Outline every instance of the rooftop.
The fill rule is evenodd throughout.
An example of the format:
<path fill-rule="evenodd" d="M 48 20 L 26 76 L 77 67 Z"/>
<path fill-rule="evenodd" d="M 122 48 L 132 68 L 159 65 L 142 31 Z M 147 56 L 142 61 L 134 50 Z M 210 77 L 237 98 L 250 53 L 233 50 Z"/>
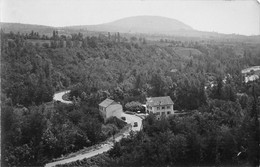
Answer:
<path fill-rule="evenodd" d="M 256 71 L 260 70 L 260 66 L 254 66 L 247 68 L 242 70 L 242 72 L 241 70 L 242 74 L 244 74 L 248 73 L 252 71 Z"/>
<path fill-rule="evenodd" d="M 115 101 L 113 100 L 108 98 L 106 99 L 99 104 L 99 106 L 106 107 L 107 107 L 113 103 Z"/>
<path fill-rule="evenodd" d="M 174 104 L 171 98 L 169 97 L 171 96 L 165 96 L 161 97 L 153 97 L 147 98 L 147 102 L 149 106 L 153 106 L 166 105 L 170 105 Z"/>

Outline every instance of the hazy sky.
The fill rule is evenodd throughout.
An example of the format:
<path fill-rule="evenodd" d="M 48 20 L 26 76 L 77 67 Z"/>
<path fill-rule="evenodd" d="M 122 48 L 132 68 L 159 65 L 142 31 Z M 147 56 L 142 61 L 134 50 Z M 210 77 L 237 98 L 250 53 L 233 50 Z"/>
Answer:
<path fill-rule="evenodd" d="M 113 21 L 125 17 L 141 15 L 152 15 L 163 16 L 176 19 L 185 23 L 198 30 L 205 31 L 213 31 L 223 33 L 232 33 L 248 35 L 260 35 L 260 4 L 255 0 L 240 0 L 232 1 L 212 0 L 208 1 L 204 0 L 184 0 L 180 1 L 174 0 L 111 0 L 1 0 L 1 22 L 13 22 L 35 24 L 54 26 L 81 25 L 85 25 L 98 24 Z"/>

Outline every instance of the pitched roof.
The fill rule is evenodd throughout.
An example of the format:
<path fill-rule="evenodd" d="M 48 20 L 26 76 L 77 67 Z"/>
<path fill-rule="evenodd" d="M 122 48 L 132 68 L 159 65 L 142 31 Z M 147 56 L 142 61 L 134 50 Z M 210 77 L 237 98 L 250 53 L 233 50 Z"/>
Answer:
<path fill-rule="evenodd" d="M 165 96 L 163 97 L 153 97 L 147 98 L 147 102 L 149 106 L 153 106 L 166 105 L 170 105 L 174 104 L 172 100 L 169 96 Z"/>
<path fill-rule="evenodd" d="M 99 106 L 106 107 L 107 107 L 113 103 L 115 101 L 113 100 L 108 98 L 106 99 L 99 104 Z"/>

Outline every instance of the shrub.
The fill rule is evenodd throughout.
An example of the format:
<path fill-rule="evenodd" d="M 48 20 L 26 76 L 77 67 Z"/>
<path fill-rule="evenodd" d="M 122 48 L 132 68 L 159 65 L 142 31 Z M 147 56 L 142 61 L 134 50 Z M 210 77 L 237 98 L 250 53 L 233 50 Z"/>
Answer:
<path fill-rule="evenodd" d="M 139 102 L 134 101 L 130 102 L 125 105 L 125 109 L 130 111 L 135 112 L 139 111 L 144 112 L 144 108 L 140 102 Z"/>

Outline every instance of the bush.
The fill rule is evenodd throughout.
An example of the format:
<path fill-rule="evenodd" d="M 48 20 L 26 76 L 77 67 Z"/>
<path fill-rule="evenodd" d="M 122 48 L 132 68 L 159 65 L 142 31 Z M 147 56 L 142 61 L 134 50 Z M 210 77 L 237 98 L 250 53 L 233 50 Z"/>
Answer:
<path fill-rule="evenodd" d="M 122 129 L 127 123 L 122 120 L 117 118 L 118 117 L 111 117 L 108 119 L 107 120 L 106 124 L 112 124 L 116 125 L 119 129 Z"/>
<path fill-rule="evenodd" d="M 130 111 L 135 112 L 139 111 L 144 112 L 145 110 L 145 109 L 140 102 L 133 101 L 131 102 L 130 102 L 125 105 L 125 109 Z"/>
<path fill-rule="evenodd" d="M 49 48 L 49 46 L 50 48 L 49 43 L 43 43 L 42 46 L 46 48 Z"/>

